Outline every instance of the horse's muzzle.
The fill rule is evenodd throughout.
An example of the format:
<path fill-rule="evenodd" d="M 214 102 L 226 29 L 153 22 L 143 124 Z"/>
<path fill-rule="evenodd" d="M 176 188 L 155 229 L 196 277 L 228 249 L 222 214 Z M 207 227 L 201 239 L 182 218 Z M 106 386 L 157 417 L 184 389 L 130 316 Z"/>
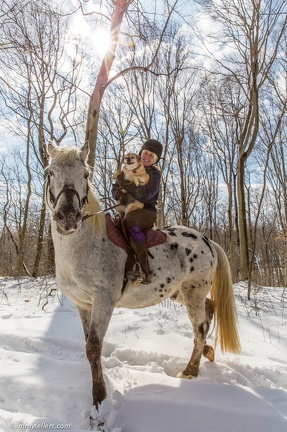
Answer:
<path fill-rule="evenodd" d="M 76 230 L 78 226 L 78 222 L 82 220 L 82 214 L 80 211 L 74 212 L 65 212 L 60 210 L 55 213 L 53 218 L 57 224 L 57 225 L 59 229 L 62 234 L 70 234 Z"/>

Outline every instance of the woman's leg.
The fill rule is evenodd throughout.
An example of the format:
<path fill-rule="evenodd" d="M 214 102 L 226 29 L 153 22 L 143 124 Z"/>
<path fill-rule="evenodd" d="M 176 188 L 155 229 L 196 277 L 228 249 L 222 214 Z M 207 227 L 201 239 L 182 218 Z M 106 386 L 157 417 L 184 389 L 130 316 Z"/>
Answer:
<path fill-rule="evenodd" d="M 148 259 L 148 252 L 144 234 L 143 231 L 152 228 L 156 220 L 157 215 L 154 211 L 143 209 L 139 209 L 141 210 L 136 210 L 129 213 L 125 216 L 124 222 L 126 230 L 130 243 L 131 248 L 132 248 L 141 267 L 146 276 L 145 281 L 146 283 L 150 282 L 150 269 Z M 138 230 L 140 226 L 141 230 Z"/>

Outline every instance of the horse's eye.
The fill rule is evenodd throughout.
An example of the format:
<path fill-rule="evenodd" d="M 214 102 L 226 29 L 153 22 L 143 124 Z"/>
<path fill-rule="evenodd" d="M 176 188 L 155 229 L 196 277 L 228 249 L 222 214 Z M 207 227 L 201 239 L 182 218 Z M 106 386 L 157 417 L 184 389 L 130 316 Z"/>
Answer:
<path fill-rule="evenodd" d="M 50 169 L 48 173 L 50 177 L 54 176 L 54 172 L 51 170 Z"/>
<path fill-rule="evenodd" d="M 89 178 L 89 173 L 88 172 L 84 174 L 84 178 L 87 179 Z"/>

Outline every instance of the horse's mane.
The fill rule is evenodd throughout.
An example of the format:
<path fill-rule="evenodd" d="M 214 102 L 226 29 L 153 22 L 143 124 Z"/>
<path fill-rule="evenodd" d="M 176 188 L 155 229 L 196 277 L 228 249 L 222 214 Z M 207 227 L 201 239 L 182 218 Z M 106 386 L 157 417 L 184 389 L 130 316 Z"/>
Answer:
<path fill-rule="evenodd" d="M 88 200 L 85 205 L 85 209 L 88 215 L 89 214 L 93 214 L 98 212 L 102 210 L 101 209 L 100 203 L 95 193 L 92 188 L 92 184 L 89 184 L 88 199 Z M 106 214 L 102 213 L 95 216 L 89 217 L 85 223 L 89 223 L 93 228 L 96 232 L 102 233 L 106 233 L 106 224 L 105 215 Z"/>

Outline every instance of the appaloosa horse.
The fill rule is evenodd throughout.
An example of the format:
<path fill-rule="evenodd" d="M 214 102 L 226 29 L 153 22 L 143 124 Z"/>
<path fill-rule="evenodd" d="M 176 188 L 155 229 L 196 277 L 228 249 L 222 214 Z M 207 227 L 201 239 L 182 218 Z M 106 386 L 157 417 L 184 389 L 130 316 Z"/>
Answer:
<path fill-rule="evenodd" d="M 218 245 L 193 229 L 182 226 L 175 226 L 161 230 L 166 233 L 166 243 L 153 248 L 150 263 L 152 274 L 152 283 L 148 285 L 127 286 L 122 294 L 126 252 L 109 240 L 106 230 L 106 219 L 104 214 L 98 214 L 86 220 L 85 215 L 100 212 L 100 204 L 89 183 L 89 170 L 86 162 L 89 148 L 87 143 L 80 150 L 75 148 L 61 148 L 50 142 L 48 149 L 50 160 L 47 177 L 46 190 L 46 201 L 51 214 L 52 233 L 55 251 L 56 275 L 59 287 L 66 296 L 74 302 L 81 318 L 86 340 L 86 354 L 91 366 L 93 402 L 97 409 L 106 396 L 106 389 L 102 373 L 101 358 L 103 340 L 115 307 L 134 308 L 141 308 L 157 304 L 165 299 L 173 297 L 185 306 L 193 327 L 194 337 L 194 346 L 191 358 L 184 370 L 176 376 L 183 378 L 192 378 L 198 375 L 200 360 L 203 353 L 212 360 L 213 356 L 213 349 L 205 344 L 208 330 L 214 313 L 216 320 L 216 331 L 222 350 L 238 353 L 240 348 L 236 319 L 236 311 L 229 263 L 225 253 Z M 211 299 L 206 298 L 210 291 Z"/>

